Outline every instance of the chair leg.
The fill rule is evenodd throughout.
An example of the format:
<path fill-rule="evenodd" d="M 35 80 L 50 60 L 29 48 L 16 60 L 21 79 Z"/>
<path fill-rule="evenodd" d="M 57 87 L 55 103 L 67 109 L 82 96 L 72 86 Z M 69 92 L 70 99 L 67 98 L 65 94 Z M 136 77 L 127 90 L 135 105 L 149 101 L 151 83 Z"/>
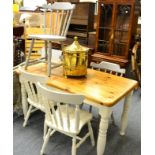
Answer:
<path fill-rule="evenodd" d="M 92 111 L 92 106 L 90 104 L 89 109 L 90 114 Z M 80 106 L 80 109 L 82 109 L 84 105 L 84 104 L 83 102 Z"/>
<path fill-rule="evenodd" d="M 91 142 L 92 146 L 95 146 L 94 134 L 93 133 L 92 127 L 90 122 L 88 122 L 88 128 L 90 135 Z"/>
<path fill-rule="evenodd" d="M 113 111 L 111 115 L 112 124 L 115 125 L 115 121 Z"/>
<path fill-rule="evenodd" d="M 60 57 L 59 55 L 59 58 L 62 62 L 64 58 L 64 53 L 62 52 Z M 61 50 L 63 51 L 64 46 L 64 42 L 61 42 Z"/>
<path fill-rule="evenodd" d="M 84 104 L 83 102 L 79 107 L 81 108 L 79 109 L 82 109 Z"/>
<path fill-rule="evenodd" d="M 48 74 L 49 78 L 51 74 L 51 53 L 52 55 L 51 51 L 52 47 L 52 42 L 49 41 L 49 45 L 48 56 Z"/>
<path fill-rule="evenodd" d="M 47 127 L 46 123 L 44 119 L 44 133 L 43 138 L 45 138 L 47 132 L 48 126 Z"/>
<path fill-rule="evenodd" d="M 76 155 L 76 137 L 73 137 L 72 142 L 72 155 Z"/>
<path fill-rule="evenodd" d="M 32 106 L 31 104 L 28 110 L 25 118 L 23 119 L 25 119 L 23 125 L 24 128 L 27 124 L 27 122 L 30 116 L 32 108 Z"/>
<path fill-rule="evenodd" d="M 63 50 L 64 46 L 64 42 L 61 42 L 61 50 Z"/>
<path fill-rule="evenodd" d="M 28 55 L 26 60 L 25 67 L 25 71 L 27 69 L 30 58 L 31 53 L 33 48 L 34 42 L 36 40 L 32 39 L 31 44 Z"/>
<path fill-rule="evenodd" d="M 44 140 L 41 150 L 40 155 L 43 155 L 44 153 L 45 148 L 49 140 L 51 131 L 53 129 L 49 128 L 47 133 L 44 139 Z"/>
<path fill-rule="evenodd" d="M 92 106 L 90 104 L 89 109 L 90 114 L 92 111 Z"/>
<path fill-rule="evenodd" d="M 45 39 L 45 59 L 47 62 L 47 41 Z"/>

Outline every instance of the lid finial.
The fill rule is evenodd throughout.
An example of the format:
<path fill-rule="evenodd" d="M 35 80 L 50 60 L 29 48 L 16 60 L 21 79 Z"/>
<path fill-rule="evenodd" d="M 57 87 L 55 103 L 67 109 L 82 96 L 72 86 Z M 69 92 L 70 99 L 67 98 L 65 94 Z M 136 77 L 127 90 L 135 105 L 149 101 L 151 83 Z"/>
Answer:
<path fill-rule="evenodd" d="M 74 38 L 74 41 L 78 41 L 78 37 L 76 35 Z"/>

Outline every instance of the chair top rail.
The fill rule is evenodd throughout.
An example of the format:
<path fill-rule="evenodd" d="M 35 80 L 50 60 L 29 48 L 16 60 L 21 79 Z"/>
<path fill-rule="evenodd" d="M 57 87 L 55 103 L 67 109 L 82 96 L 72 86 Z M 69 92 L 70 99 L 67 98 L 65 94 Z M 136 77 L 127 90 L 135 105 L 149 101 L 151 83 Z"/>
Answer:
<path fill-rule="evenodd" d="M 71 4 L 70 2 L 56 2 L 52 4 L 44 4 L 41 9 L 43 11 L 60 10 L 71 10 L 75 8 L 75 4 Z"/>
<path fill-rule="evenodd" d="M 108 62 L 103 61 L 98 64 L 94 62 L 91 62 L 90 65 L 91 67 L 100 69 L 104 69 L 112 71 L 119 73 L 125 74 L 126 70 L 124 68 L 120 68 L 120 65 L 118 64 L 116 64 Z"/>
<path fill-rule="evenodd" d="M 20 78 L 20 82 L 22 82 L 26 80 L 29 81 L 36 83 L 36 82 L 45 83 L 46 83 L 46 82 L 48 79 L 49 78 L 45 76 L 41 76 L 37 74 L 34 74 L 26 72 L 20 65 L 18 69 L 21 74 Z"/>
<path fill-rule="evenodd" d="M 50 8 L 53 10 L 71 10 L 75 8 L 75 4 L 72 4 L 68 2 L 56 2 L 52 4 Z"/>

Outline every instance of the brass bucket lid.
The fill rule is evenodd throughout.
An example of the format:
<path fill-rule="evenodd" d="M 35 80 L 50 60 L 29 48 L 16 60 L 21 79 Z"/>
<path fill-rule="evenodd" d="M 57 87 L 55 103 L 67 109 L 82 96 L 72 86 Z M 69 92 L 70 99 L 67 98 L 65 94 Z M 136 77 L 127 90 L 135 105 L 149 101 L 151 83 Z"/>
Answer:
<path fill-rule="evenodd" d="M 75 53 L 88 52 L 89 48 L 83 46 L 79 44 L 78 39 L 79 38 L 75 36 L 74 38 L 74 42 L 70 45 L 63 48 L 63 51 L 69 53 Z"/>

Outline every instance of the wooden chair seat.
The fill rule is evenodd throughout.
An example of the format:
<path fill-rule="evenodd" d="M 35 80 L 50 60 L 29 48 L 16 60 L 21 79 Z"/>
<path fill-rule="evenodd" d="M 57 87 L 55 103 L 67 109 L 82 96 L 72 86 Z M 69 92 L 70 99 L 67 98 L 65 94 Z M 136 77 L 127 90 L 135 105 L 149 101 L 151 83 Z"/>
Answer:
<path fill-rule="evenodd" d="M 29 103 L 30 104 L 34 107 L 44 112 L 45 112 L 45 108 L 44 105 L 40 104 L 38 104 L 39 100 L 35 101 L 31 100 L 33 99 L 28 98 L 27 100 Z M 50 103 L 52 105 L 50 106 L 55 105 L 55 103 L 51 101 Z"/>
<path fill-rule="evenodd" d="M 68 128 L 67 124 L 66 111 L 66 107 L 67 106 L 64 105 L 60 106 L 60 108 L 63 120 L 62 119 L 63 123 L 63 129 L 60 122 L 59 113 L 59 112 L 60 111 L 56 110 L 56 116 L 58 119 L 57 126 L 54 120 L 54 115 L 51 115 L 52 121 L 50 121 L 48 117 L 45 117 L 45 120 L 46 124 L 54 129 L 56 129 L 60 131 L 61 132 L 67 133 L 75 135 L 75 134 L 79 134 L 79 131 L 81 131 L 82 127 L 88 122 L 92 119 L 92 114 L 87 112 L 88 111 L 80 110 L 79 113 L 79 117 L 81 118 L 79 122 L 79 129 L 77 132 L 75 129 L 75 108 L 71 107 L 68 108 L 68 110 L 70 117 L 70 128 Z"/>
<path fill-rule="evenodd" d="M 66 39 L 66 37 L 57 35 L 53 35 L 43 34 L 37 34 L 39 35 L 35 34 L 37 35 L 29 35 L 28 37 L 32 39 L 39 39 L 46 40 L 59 41 L 65 41 Z"/>
<path fill-rule="evenodd" d="M 45 112 L 45 107 L 42 105 L 38 104 L 39 101 L 34 101 L 29 98 L 27 100 L 29 103 L 30 104 L 34 107 L 44 112 Z"/>

